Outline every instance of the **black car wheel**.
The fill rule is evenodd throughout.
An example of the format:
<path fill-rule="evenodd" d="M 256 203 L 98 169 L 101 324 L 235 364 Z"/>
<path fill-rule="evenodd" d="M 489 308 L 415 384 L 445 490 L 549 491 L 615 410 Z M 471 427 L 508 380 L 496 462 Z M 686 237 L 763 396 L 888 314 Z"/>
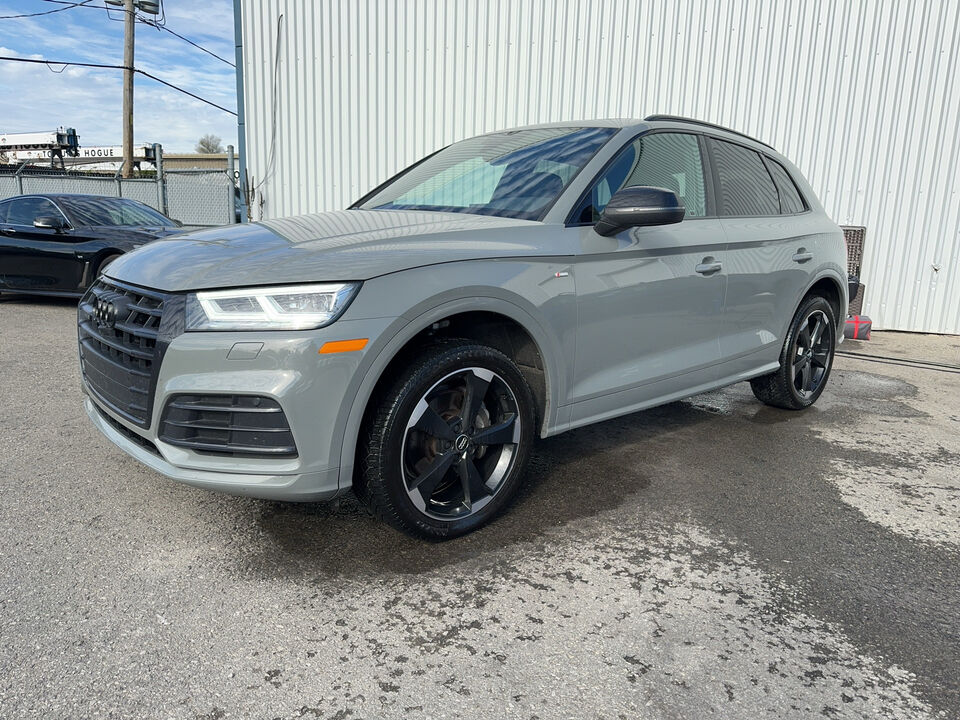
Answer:
<path fill-rule="evenodd" d="M 823 297 L 815 296 L 804 301 L 794 317 L 787 335 L 780 357 L 780 368 L 776 372 L 751 380 L 751 387 L 756 397 L 766 404 L 786 409 L 799 410 L 811 406 L 823 392 L 829 377 L 835 353 L 837 325 L 832 307 Z"/>
<path fill-rule="evenodd" d="M 510 501 L 519 486 L 535 431 L 535 407 L 532 392 L 516 364 L 497 350 L 467 340 L 448 340 L 431 347 L 408 366 L 380 403 L 367 424 L 365 453 L 355 490 L 376 515 L 407 534 L 432 539 L 448 539 L 462 535 L 488 522 Z"/>
<path fill-rule="evenodd" d="M 93 279 L 96 280 L 109 265 L 121 256 L 121 254 L 115 253 L 106 256 L 100 260 L 93 275 Z"/>

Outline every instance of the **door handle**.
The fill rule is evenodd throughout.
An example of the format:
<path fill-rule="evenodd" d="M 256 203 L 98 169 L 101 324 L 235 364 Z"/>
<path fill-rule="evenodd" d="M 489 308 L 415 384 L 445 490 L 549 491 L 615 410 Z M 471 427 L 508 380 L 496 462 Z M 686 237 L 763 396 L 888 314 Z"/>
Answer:
<path fill-rule="evenodd" d="M 700 274 L 707 276 L 714 274 L 722 269 L 722 263 L 710 257 L 706 257 L 701 263 L 696 266 L 695 271 Z"/>
<path fill-rule="evenodd" d="M 805 250 L 805 248 L 800 248 L 797 253 L 792 256 L 792 261 L 799 263 L 803 263 L 813 259 L 813 254 Z"/>
<path fill-rule="evenodd" d="M 6 227 L 2 227 L 4 228 L 0 228 L 0 232 L 1 232 L 8 235 L 14 234 L 16 231 L 12 228 Z"/>

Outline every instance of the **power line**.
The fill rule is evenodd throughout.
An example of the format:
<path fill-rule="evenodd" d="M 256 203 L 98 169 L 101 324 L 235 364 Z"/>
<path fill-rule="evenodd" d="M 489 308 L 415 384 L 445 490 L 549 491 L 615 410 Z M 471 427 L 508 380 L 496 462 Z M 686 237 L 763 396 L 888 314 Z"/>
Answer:
<path fill-rule="evenodd" d="M 39 12 L 0 16 L 0 19 L 12 19 L 42 16 L 65 11 L 78 7 L 88 6 L 88 4 L 94 0 L 83 0 L 80 2 L 57 2 L 57 4 L 62 4 L 66 6 L 47 11 Z M 56 0 L 49 0 L 48 1 L 53 2 Z M 96 9 L 91 7 L 90 9 Z"/>
<path fill-rule="evenodd" d="M 145 71 L 134 68 L 134 72 L 138 73 L 153 80 L 194 98 L 209 105 L 236 116 L 237 113 L 215 103 L 191 92 L 159 78 Z"/>
<path fill-rule="evenodd" d="M 235 69 L 235 64 L 196 42 L 182 35 L 167 27 L 164 22 L 148 19 L 136 14 L 136 20 L 141 23 L 169 33 L 181 40 Z M 126 12 L 125 8 L 114 8 L 99 5 L 95 6 L 86 4 L 94 0 L 86 0 L 80 3 L 69 2 L 65 0 L 43 0 L 47 2 L 70 6 L 43 13 L 36 13 L 36 15 L 42 15 L 78 7 L 83 7 L 93 10 L 106 10 L 108 14 L 112 11 Z M 27 17 L 33 15 L 24 15 L 22 16 L 7 16 L 10 17 Z M 119 21 L 119 18 L 111 18 Z"/>
<path fill-rule="evenodd" d="M 218 55 L 210 50 L 183 36 L 177 33 L 164 25 L 142 18 L 137 18 L 140 22 L 149 26 L 165 31 L 186 42 L 194 47 L 232 67 L 236 67 L 234 63 Z"/>
<path fill-rule="evenodd" d="M 103 69 L 113 69 L 126 70 L 126 66 L 120 65 L 102 64 L 98 63 L 68 62 L 5 56 L 0 56 L 0 61 L 7 61 L 46 65 L 48 66 L 55 65 L 85 67 Z M 237 113 L 216 103 L 140 69 L 133 68 L 134 72 L 169 87 L 204 103 L 235 116 Z"/>
<path fill-rule="evenodd" d="M 93 63 L 75 62 L 61 62 L 39 59 L 4 56 L 0 56 L 0 60 L 38 64 L 88 67 L 110 69 L 126 69 L 121 65 L 114 65 Z"/>

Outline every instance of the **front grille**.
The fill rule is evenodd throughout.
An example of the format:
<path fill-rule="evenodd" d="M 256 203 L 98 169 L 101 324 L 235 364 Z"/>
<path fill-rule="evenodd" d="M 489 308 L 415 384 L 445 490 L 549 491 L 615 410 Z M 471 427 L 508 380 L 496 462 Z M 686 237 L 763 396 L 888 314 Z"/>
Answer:
<path fill-rule="evenodd" d="M 99 416 L 113 428 L 126 438 L 142 448 L 159 457 L 160 454 L 156 446 L 149 440 L 139 435 L 120 423 L 112 417 L 104 412 L 94 404 L 95 409 Z"/>
<path fill-rule="evenodd" d="M 81 371 L 88 387 L 97 400 L 116 413 L 142 427 L 149 427 L 156 376 L 160 362 L 161 347 L 158 343 L 166 296 L 162 293 L 128 286 L 101 277 L 83 297 L 78 308 L 78 330 Z M 110 317 L 97 317 L 98 302 L 104 307 L 112 303 Z"/>
<path fill-rule="evenodd" d="M 280 405 L 272 398 L 244 395 L 175 395 L 169 399 L 160 420 L 159 441 L 203 453 L 232 456 L 297 457 L 297 449 L 288 422 Z"/>

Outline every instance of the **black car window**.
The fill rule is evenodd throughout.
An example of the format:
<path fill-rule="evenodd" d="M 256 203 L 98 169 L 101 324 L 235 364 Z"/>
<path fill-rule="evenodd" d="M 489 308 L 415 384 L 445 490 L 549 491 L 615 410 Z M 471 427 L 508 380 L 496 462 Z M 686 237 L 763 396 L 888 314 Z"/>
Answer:
<path fill-rule="evenodd" d="M 719 214 L 730 216 L 762 216 L 777 215 L 781 212 L 777 190 L 769 173 L 759 153 L 742 146 L 718 140 L 710 139 L 718 186 L 718 194 Z"/>
<path fill-rule="evenodd" d="M 703 166 L 697 136 L 679 133 L 654 133 L 639 138 L 628 145 L 600 176 L 573 216 L 575 222 L 593 223 L 597 221 L 613 194 L 623 187 L 634 186 L 650 186 L 663 188 L 674 191 L 686 209 L 686 217 L 702 217 L 706 215 L 706 197 Z"/>
<path fill-rule="evenodd" d="M 9 200 L 5 201 L 0 201 L 0 223 L 5 223 L 7 218 L 8 209 L 10 204 Z"/>
<path fill-rule="evenodd" d="M 793 180 L 785 168 L 778 162 L 768 157 L 767 164 L 779 193 L 781 214 L 793 214 L 803 212 L 806 206 Z"/>
<path fill-rule="evenodd" d="M 91 196 L 63 196 L 58 199 L 79 226 L 111 226 L 176 227 L 175 222 L 144 204 L 123 198 Z"/>
<path fill-rule="evenodd" d="M 12 199 L 8 205 L 6 222 L 10 224 L 32 226 L 36 217 L 47 216 L 62 217 L 61 213 L 51 201 L 45 198 L 37 197 L 23 197 Z"/>

